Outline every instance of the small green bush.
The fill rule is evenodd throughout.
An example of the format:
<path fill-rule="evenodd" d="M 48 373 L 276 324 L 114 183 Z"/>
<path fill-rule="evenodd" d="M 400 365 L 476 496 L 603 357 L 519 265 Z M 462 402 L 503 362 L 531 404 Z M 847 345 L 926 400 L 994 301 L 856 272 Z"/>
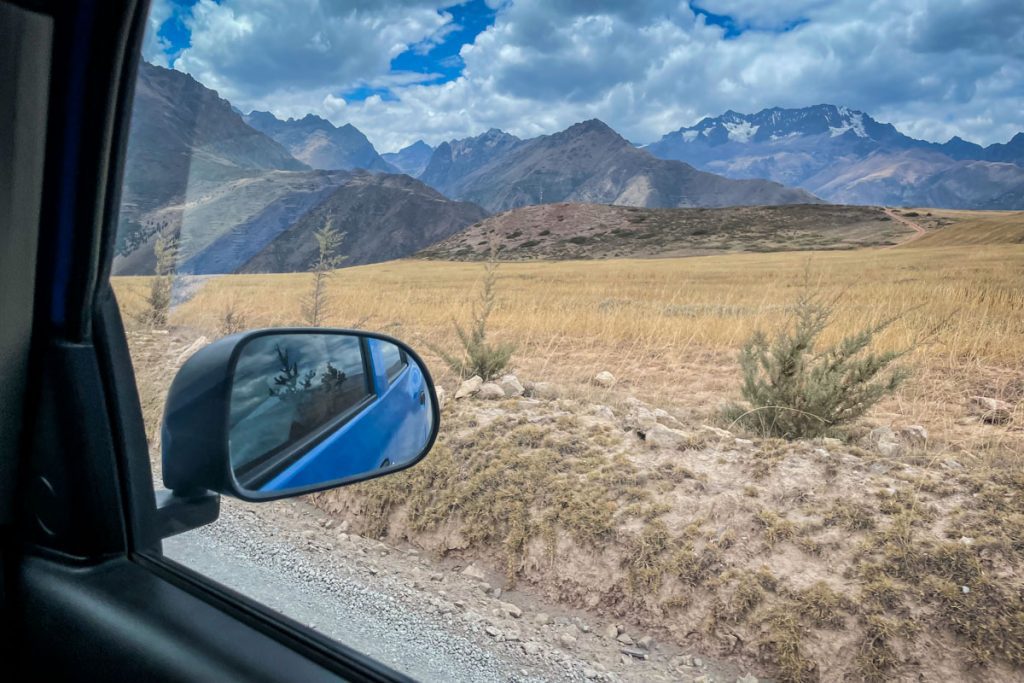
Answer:
<path fill-rule="evenodd" d="M 500 375 L 508 365 L 515 350 L 515 346 L 509 343 L 492 344 L 487 341 L 487 323 L 496 302 L 496 287 L 498 263 L 496 259 L 496 250 L 492 248 L 490 257 L 485 264 L 485 273 L 479 297 L 473 308 L 471 326 L 468 332 L 459 322 L 453 321 L 454 329 L 462 348 L 461 356 L 453 354 L 431 344 L 426 344 L 430 349 L 439 355 L 449 368 L 463 377 L 478 375 L 486 381 Z"/>
<path fill-rule="evenodd" d="M 909 350 L 872 353 L 867 350 L 875 337 L 899 318 L 892 318 L 843 339 L 836 345 L 818 349 L 818 339 L 835 313 L 835 301 L 825 302 L 819 296 L 805 292 L 795 306 L 793 321 L 770 339 L 761 331 L 756 332 L 740 352 L 740 363 L 743 379 L 741 393 L 749 406 L 732 405 L 725 411 L 728 419 L 762 435 L 791 439 L 823 436 L 857 419 L 884 397 L 894 392 L 908 376 L 906 369 L 892 365 Z"/>

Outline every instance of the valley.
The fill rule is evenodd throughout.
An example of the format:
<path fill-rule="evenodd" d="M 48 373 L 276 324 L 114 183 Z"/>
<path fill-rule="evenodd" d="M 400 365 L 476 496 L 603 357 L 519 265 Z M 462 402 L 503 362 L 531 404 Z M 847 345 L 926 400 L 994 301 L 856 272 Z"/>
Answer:
<path fill-rule="evenodd" d="M 516 346 L 509 372 L 523 385 L 523 396 L 452 398 L 462 381 L 432 349 L 457 349 L 452 320 L 467 321 L 482 274 L 481 263 L 432 260 L 402 260 L 341 269 L 330 278 L 326 324 L 377 330 L 398 336 L 420 350 L 446 396 L 440 442 L 428 459 L 404 474 L 311 497 L 315 525 L 302 543 L 338 545 L 335 529 L 344 524 L 353 547 L 415 551 L 426 575 L 471 567 L 518 605 L 554 604 L 571 616 L 546 629 L 525 626 L 539 606 L 520 618 L 472 607 L 468 632 L 536 665 L 565 660 L 606 680 L 696 680 L 709 673 L 693 666 L 693 658 L 775 679 L 832 680 L 847 678 L 1013 681 L 1020 668 L 1020 552 L 1013 540 L 1021 531 L 1024 368 L 1021 364 L 1024 220 L 1019 214 L 899 210 L 929 234 L 891 248 L 743 253 L 652 259 L 534 260 L 500 263 L 489 336 Z M 722 417 L 722 407 L 740 395 L 738 351 L 755 330 L 775 330 L 791 316 L 794 297 L 808 284 L 838 307 L 822 341 L 830 343 L 894 315 L 900 319 L 871 345 L 878 353 L 913 346 L 905 360 L 911 379 L 849 428 L 828 438 L 783 440 L 752 432 Z M 235 274 L 211 279 L 171 311 L 169 334 L 137 326 L 132 334 L 137 374 L 153 447 L 167 383 L 188 352 L 222 334 L 228 320 L 248 328 L 297 324 L 310 274 Z M 127 321 L 144 308 L 149 277 L 123 277 L 113 281 Z M 654 639 L 645 661 L 619 655 L 624 644 L 601 633 L 614 626 Z M 975 396 L 1005 406 L 1005 421 L 977 411 Z M 906 240 L 915 233 L 891 220 Z M 595 630 L 581 634 L 574 618 Z"/>

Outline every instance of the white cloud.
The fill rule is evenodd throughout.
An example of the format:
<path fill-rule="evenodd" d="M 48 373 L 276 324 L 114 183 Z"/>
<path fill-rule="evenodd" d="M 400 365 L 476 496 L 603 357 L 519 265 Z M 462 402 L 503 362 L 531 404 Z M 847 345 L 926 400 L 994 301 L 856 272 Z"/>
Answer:
<path fill-rule="evenodd" d="M 390 59 L 409 46 L 429 44 L 450 27 L 450 17 L 437 11 L 443 2 L 346 3 L 344 12 L 330 12 L 312 0 L 302 8 L 282 9 L 278 2 L 227 0 L 219 5 L 202 0 L 192 14 L 193 46 L 175 63 L 243 108 L 269 109 L 280 115 L 301 116 L 310 111 L 361 128 L 381 151 L 395 149 L 421 138 L 433 143 L 498 127 L 522 136 L 554 132 L 584 118 L 600 117 L 631 140 L 643 142 L 727 109 L 749 112 L 772 106 L 794 107 L 828 102 L 858 108 L 915 136 L 943 140 L 955 134 L 984 143 L 1007 140 L 1024 125 L 1024 4 L 1016 0 L 786 0 L 770 3 L 753 0 L 707 0 L 696 5 L 718 14 L 728 14 L 750 30 L 726 41 L 723 28 L 709 24 L 681 0 L 522 0 L 500 3 L 496 23 L 461 50 L 464 75 L 448 83 L 427 83 L 387 72 Z M 356 83 L 390 87 L 398 99 L 370 98 L 363 102 L 344 102 L 338 95 Z M 796 19 L 807 21 L 783 32 Z"/>
<path fill-rule="evenodd" d="M 152 63 L 162 66 L 168 66 L 166 50 L 170 48 L 169 42 L 165 39 L 158 36 L 159 29 L 173 15 L 173 7 L 170 0 L 152 0 L 150 7 L 142 47 L 142 57 Z"/>

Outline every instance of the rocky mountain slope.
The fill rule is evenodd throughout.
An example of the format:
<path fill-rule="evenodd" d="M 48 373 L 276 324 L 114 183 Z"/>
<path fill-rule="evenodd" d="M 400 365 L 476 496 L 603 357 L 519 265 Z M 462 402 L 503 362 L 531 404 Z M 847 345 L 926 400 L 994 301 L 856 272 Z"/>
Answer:
<path fill-rule="evenodd" d="M 419 177 L 426 168 L 435 149 L 420 139 L 416 142 L 396 152 L 381 154 L 382 158 L 401 172 L 414 177 Z"/>
<path fill-rule="evenodd" d="M 287 272 L 307 270 L 317 257 L 317 245 L 312 233 L 329 223 L 345 234 L 341 249 L 346 265 L 357 265 L 400 258 L 442 240 L 471 224 L 481 221 L 487 214 L 481 207 L 469 203 L 452 201 L 420 182 L 406 175 L 388 174 L 373 174 L 363 171 L 352 172 L 334 192 L 250 258 L 239 270 L 243 272 Z"/>
<path fill-rule="evenodd" d="M 635 147 L 602 122 L 595 119 L 576 124 L 561 132 L 524 141 L 494 129 L 478 137 L 439 145 L 421 179 L 451 197 L 474 202 L 491 211 L 501 211 L 528 205 L 558 202 L 586 202 L 648 207 L 722 206 L 737 205 L 809 203 L 821 201 L 808 192 L 761 180 L 733 180 L 697 170 L 688 164 L 659 159 Z"/>
<path fill-rule="evenodd" d="M 276 269 L 258 257 L 282 252 L 272 248 L 278 238 L 306 237 L 310 245 L 290 244 L 289 267 L 305 269 L 304 250 L 315 243 L 307 227 L 332 216 L 348 235 L 345 246 L 351 263 L 365 263 L 406 256 L 461 229 L 487 215 L 481 208 L 449 200 L 411 177 L 340 170 L 315 170 L 293 157 L 283 145 L 248 125 L 229 103 L 182 72 L 142 64 L 136 95 L 114 274 L 139 275 L 155 272 L 154 244 L 159 234 L 179 240 L 176 269 L 181 274 L 232 273 L 256 258 L 262 269 Z M 284 123 L 269 115 L 254 117 L 316 165 L 347 152 L 349 160 L 387 170 L 393 168 L 381 160 L 363 135 L 350 126 L 337 128 L 315 116 Z M 312 222 L 301 219 L 315 209 L 319 210 Z"/>
<path fill-rule="evenodd" d="M 125 170 L 119 231 L 119 252 L 126 254 L 151 238 L 158 225 L 143 218 L 149 211 L 169 203 L 184 200 L 187 194 L 197 196 L 211 186 L 272 171 L 301 171 L 309 168 L 294 158 L 278 143 L 247 125 L 227 101 L 186 74 L 141 62 L 135 92 Z"/>
<path fill-rule="evenodd" d="M 348 170 L 357 168 L 390 173 L 396 172 L 396 168 L 382 159 L 365 135 L 350 123 L 337 127 L 328 121 L 312 114 L 300 119 L 279 120 L 269 112 L 252 111 L 245 118 L 246 123 L 284 145 L 294 157 L 314 168 L 328 170 Z"/>
<path fill-rule="evenodd" d="M 713 209 L 693 208 L 648 209 L 610 205 L 561 203 L 525 207 L 495 215 L 419 252 L 423 258 L 446 260 L 479 260 L 487 258 L 492 244 L 499 250 L 501 260 L 557 260 L 698 255 L 744 251 L 834 250 L 899 243 L 910 235 L 906 227 L 894 221 L 880 207 L 823 205 L 819 204 L 717 208 Z"/>
<path fill-rule="evenodd" d="M 702 169 L 734 178 L 767 178 L 806 189 L 832 202 L 846 203 L 924 205 L 954 208 L 1020 208 L 1024 181 L 1024 134 L 1018 134 L 1008 143 L 982 147 L 955 137 L 941 144 L 914 139 L 860 111 L 828 104 L 798 109 L 769 108 L 751 115 L 731 111 L 670 133 L 644 148 L 660 158 L 684 161 Z"/>

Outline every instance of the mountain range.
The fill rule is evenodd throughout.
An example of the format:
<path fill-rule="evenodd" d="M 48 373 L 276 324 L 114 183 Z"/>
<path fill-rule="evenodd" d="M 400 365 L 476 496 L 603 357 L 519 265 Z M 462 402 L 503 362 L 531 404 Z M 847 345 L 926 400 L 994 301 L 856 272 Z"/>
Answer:
<path fill-rule="evenodd" d="M 485 217 L 482 208 L 450 200 L 416 179 L 395 172 L 353 126 L 336 127 L 316 117 L 284 121 L 254 111 L 245 119 L 225 100 L 184 73 L 142 63 L 133 108 L 114 272 L 120 275 L 153 273 L 155 265 L 153 246 L 158 234 L 179 238 L 178 272 L 200 274 L 276 269 L 307 270 L 314 259 L 312 231 L 329 221 L 345 233 L 341 248 L 350 264 L 371 262 L 409 255 Z M 289 245 L 287 258 L 281 260 L 277 240 Z M 271 134 L 254 129 L 253 121 Z M 310 245 L 300 244 L 303 235 Z"/>
<path fill-rule="evenodd" d="M 194 273 L 307 269 L 312 259 L 313 231 L 329 221 L 347 234 L 342 249 L 350 265 L 409 256 L 495 213 L 542 204 L 611 204 L 648 209 L 834 203 L 1002 209 L 1024 207 L 1024 133 L 1005 143 L 984 147 L 956 138 L 942 144 L 915 140 L 859 111 L 828 105 L 796 109 L 768 109 L 751 115 L 729 112 L 677 130 L 639 148 L 595 118 L 555 133 L 525 140 L 497 129 L 432 147 L 421 140 L 398 151 L 380 155 L 365 135 L 349 123 L 340 127 L 314 115 L 283 121 L 267 111 L 244 114 L 187 74 L 143 63 L 140 68 L 129 139 L 115 273 L 138 274 L 154 271 L 153 244 L 158 234 L 180 237 L 180 269 Z"/>
<path fill-rule="evenodd" d="M 330 170 L 349 170 L 358 168 L 385 173 L 396 173 L 401 171 L 383 159 L 363 133 L 349 123 L 338 128 L 323 118 L 310 114 L 301 119 L 289 118 L 284 122 L 268 112 L 254 111 L 243 117 L 246 123 L 281 144 L 298 160 L 315 169 Z"/>
<path fill-rule="evenodd" d="M 736 205 L 818 203 L 819 199 L 805 191 L 758 179 L 734 180 L 695 169 L 686 163 L 658 158 L 634 146 L 601 121 L 592 118 L 554 134 L 523 140 L 498 130 L 491 130 L 480 136 L 441 144 L 434 152 L 420 179 L 450 197 L 477 203 L 493 213 L 530 205 L 560 202 L 602 203 L 653 208 L 682 207 L 716 207 Z"/>
<path fill-rule="evenodd" d="M 955 137 L 941 144 L 910 138 L 888 123 L 881 123 L 863 112 L 825 104 L 798 109 L 770 108 L 750 115 L 732 111 L 671 132 L 644 148 L 657 157 L 684 161 L 701 169 L 734 178 L 766 178 L 807 190 L 833 203 L 907 205 L 973 209 L 1008 209 L 1024 207 L 1024 134 L 1017 134 L 1010 142 L 982 147 Z"/>

